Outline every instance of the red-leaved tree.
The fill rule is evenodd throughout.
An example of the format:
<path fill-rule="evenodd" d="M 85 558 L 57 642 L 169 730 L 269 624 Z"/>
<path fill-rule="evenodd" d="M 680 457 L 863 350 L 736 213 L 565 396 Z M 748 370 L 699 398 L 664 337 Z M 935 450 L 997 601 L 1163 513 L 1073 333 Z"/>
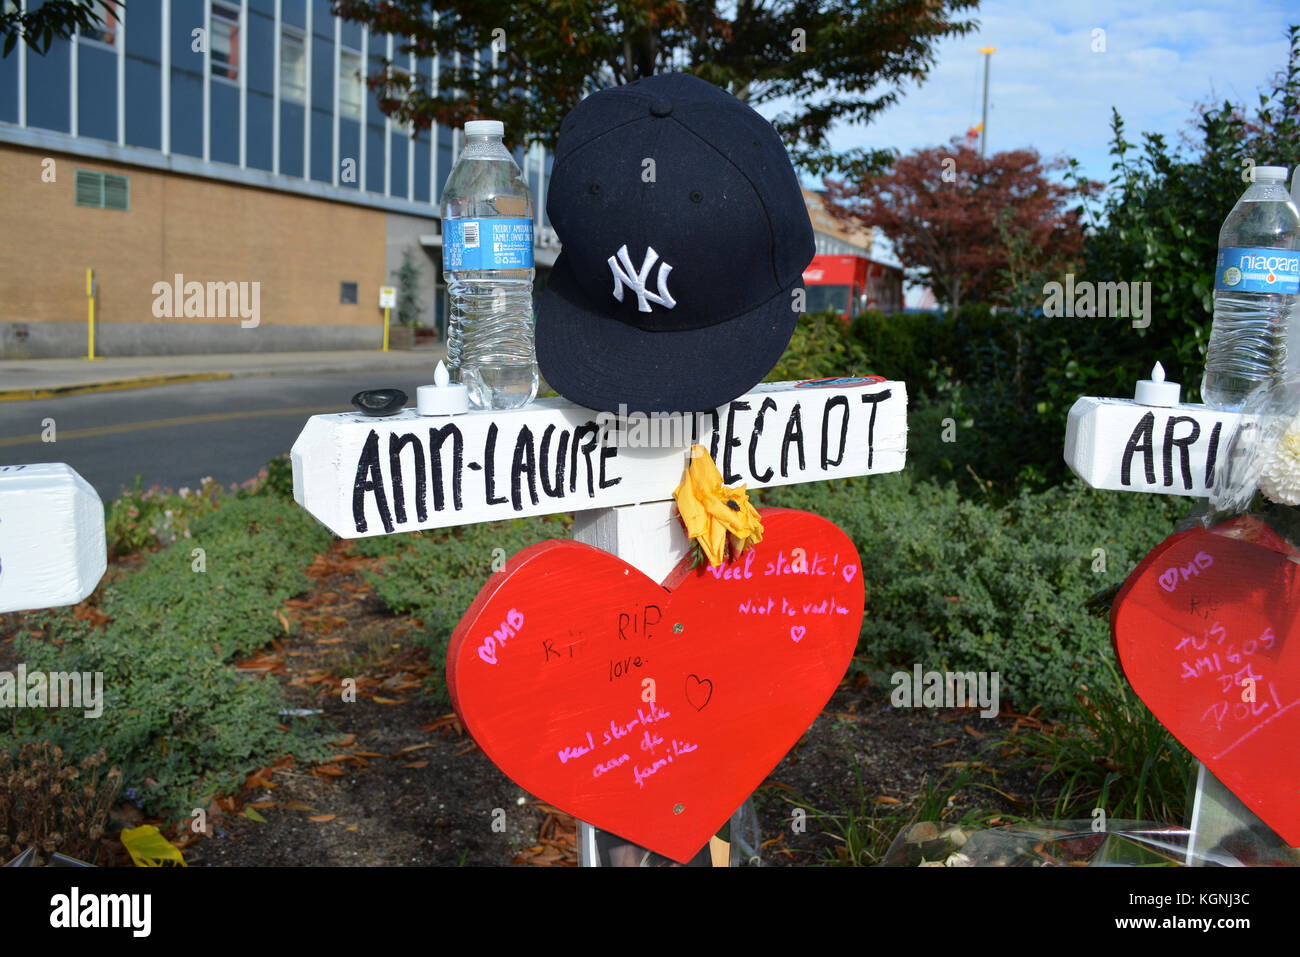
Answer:
<path fill-rule="evenodd" d="M 971 301 L 1024 307 L 1036 300 L 1032 292 L 1044 276 L 1060 274 L 1081 255 L 1083 235 L 1079 210 L 1068 205 L 1079 198 L 1079 187 L 1051 181 L 1046 174 L 1066 166 L 1065 160 L 1043 162 L 1032 148 L 1003 152 L 984 159 L 957 137 L 949 146 L 924 149 L 897 158 L 888 173 L 853 184 L 826 178 L 827 209 L 842 219 L 880 228 L 891 240 L 910 277 L 928 283 L 939 301 L 954 308 Z M 1089 192 L 1102 184 L 1087 184 L 1083 188 Z"/>

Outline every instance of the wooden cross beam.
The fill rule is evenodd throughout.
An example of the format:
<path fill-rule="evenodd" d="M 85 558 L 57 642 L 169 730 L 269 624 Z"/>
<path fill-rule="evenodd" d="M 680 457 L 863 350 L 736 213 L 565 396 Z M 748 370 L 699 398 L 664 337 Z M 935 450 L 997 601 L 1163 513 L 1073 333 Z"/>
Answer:
<path fill-rule="evenodd" d="M 106 569 L 107 559 L 103 505 L 97 493 L 75 470 L 63 463 L 0 466 L 0 613 L 77 604 L 92 593 Z"/>
<path fill-rule="evenodd" d="M 834 380 L 837 384 L 768 383 L 711 412 L 679 416 L 627 416 L 627 429 L 619 429 L 614 418 L 557 398 L 541 399 L 518 411 L 476 411 L 450 416 L 421 416 L 411 408 L 391 417 L 368 417 L 356 412 L 312 416 L 292 448 L 295 500 L 336 534 L 345 539 L 668 500 L 682 477 L 686 452 L 695 442 L 707 446 L 728 486 L 743 482 L 754 488 L 902 470 L 906 452 L 906 389 L 900 381 Z"/>
<path fill-rule="evenodd" d="M 1068 417 L 1064 459 L 1075 474 L 1092 488 L 1207 497 L 1213 484 L 1216 465 L 1226 454 L 1241 423 L 1241 415 L 1190 403 L 1170 407 L 1146 406 L 1129 399 L 1080 397 L 1072 407 Z"/>

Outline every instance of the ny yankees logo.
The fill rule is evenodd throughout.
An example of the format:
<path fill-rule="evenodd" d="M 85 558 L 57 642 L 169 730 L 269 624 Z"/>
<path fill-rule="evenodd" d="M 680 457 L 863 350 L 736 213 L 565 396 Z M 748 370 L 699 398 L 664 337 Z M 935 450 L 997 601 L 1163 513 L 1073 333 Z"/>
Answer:
<path fill-rule="evenodd" d="M 626 244 L 617 251 L 617 261 L 614 255 L 607 260 L 613 274 L 615 283 L 612 296 L 619 302 L 623 301 L 625 284 L 635 292 L 638 302 L 638 312 L 652 312 L 647 299 L 671 309 L 677 304 L 667 289 L 667 278 L 673 267 L 665 261 L 661 264 L 658 275 L 658 295 L 647 291 L 646 282 L 651 271 L 660 258 L 653 248 L 649 246 L 639 272 L 635 272 Z"/>

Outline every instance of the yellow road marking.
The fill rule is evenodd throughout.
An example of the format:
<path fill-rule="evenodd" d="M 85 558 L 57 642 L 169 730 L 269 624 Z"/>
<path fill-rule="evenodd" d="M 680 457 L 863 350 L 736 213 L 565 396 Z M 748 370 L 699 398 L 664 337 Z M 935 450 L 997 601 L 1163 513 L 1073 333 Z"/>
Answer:
<path fill-rule="evenodd" d="M 92 437 L 136 431 L 212 422 L 282 415 L 306 415 L 346 411 L 336 405 L 328 407 L 305 407 L 272 409 L 241 412 L 214 413 L 72 430 L 57 430 L 56 435 L 57 442 L 72 438 Z M 40 432 L 31 435 L 0 439 L 0 448 L 42 443 Z"/>

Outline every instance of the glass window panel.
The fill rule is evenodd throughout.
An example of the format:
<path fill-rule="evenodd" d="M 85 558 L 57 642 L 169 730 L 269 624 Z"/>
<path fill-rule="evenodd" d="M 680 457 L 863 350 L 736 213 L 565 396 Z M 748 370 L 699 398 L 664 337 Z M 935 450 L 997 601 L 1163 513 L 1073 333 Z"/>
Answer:
<path fill-rule="evenodd" d="M 232 81 L 238 81 L 239 69 L 239 8 L 213 3 L 211 9 L 211 26 L 210 51 L 212 76 Z"/>
<path fill-rule="evenodd" d="M 363 100 L 363 83 L 361 75 L 361 58 L 359 53 L 344 50 L 340 52 L 339 67 L 339 102 L 340 116 L 360 120 Z"/>
<path fill-rule="evenodd" d="M 299 102 L 305 102 L 306 66 L 305 34 L 285 27 L 282 31 L 281 40 L 280 90 L 281 98 Z"/>

